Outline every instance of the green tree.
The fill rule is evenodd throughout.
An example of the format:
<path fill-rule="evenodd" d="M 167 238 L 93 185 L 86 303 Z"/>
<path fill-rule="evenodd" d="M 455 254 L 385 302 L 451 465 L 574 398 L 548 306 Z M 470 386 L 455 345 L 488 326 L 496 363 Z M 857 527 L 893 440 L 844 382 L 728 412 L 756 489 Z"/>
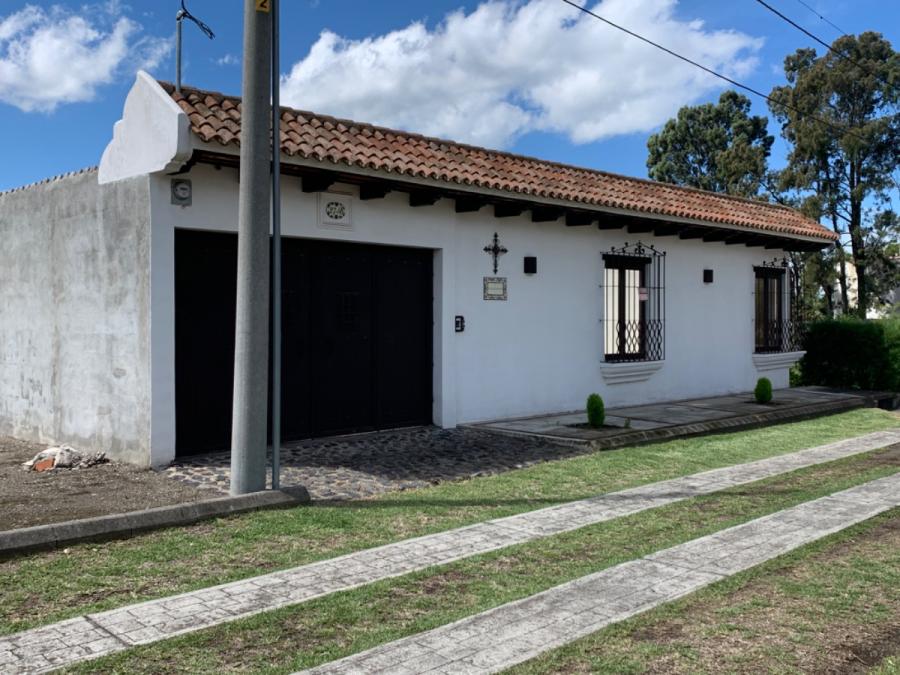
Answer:
<path fill-rule="evenodd" d="M 868 231 L 866 243 L 869 285 L 872 298 L 872 306 L 882 311 L 895 312 L 899 309 L 896 305 L 900 298 L 895 297 L 896 289 L 900 288 L 900 215 L 890 210 L 879 213 L 874 219 L 872 228 Z"/>
<path fill-rule="evenodd" d="M 857 36 L 842 36 L 833 43 L 832 50 L 819 57 L 813 49 L 800 49 L 785 59 L 784 68 L 788 84 L 772 89 L 770 108 L 782 127 L 782 134 L 790 146 L 787 168 L 781 172 L 781 188 L 800 191 L 807 203 L 807 210 L 827 219 L 834 231 L 849 238 L 850 255 L 858 277 L 858 315 L 864 316 L 874 297 L 869 268 L 878 258 L 878 243 L 871 235 L 876 213 L 886 205 L 890 191 L 897 185 L 895 173 L 900 159 L 900 56 L 879 33 L 868 32 Z M 846 250 L 841 246 L 836 252 L 843 305 L 847 308 L 848 292 L 844 259 Z"/>
<path fill-rule="evenodd" d="M 757 196 L 767 175 L 767 162 L 774 139 L 767 132 L 768 119 L 764 116 L 750 116 L 751 101 L 735 91 L 726 91 L 721 94 L 718 104 L 709 103 L 681 108 L 674 119 L 669 120 L 660 132 L 649 137 L 647 165 L 650 177 L 656 180 L 745 197 Z"/>

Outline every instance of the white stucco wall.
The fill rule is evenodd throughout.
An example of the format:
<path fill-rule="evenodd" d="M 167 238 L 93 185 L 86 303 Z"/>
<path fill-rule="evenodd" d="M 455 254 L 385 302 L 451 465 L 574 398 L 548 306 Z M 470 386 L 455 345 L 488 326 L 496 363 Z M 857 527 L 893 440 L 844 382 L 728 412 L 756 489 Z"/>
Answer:
<path fill-rule="evenodd" d="M 531 223 L 530 216 L 496 219 L 488 206 L 476 213 L 456 214 L 453 202 L 445 199 L 432 206 L 411 208 L 405 193 L 389 193 L 385 199 L 352 202 L 353 231 L 345 232 L 318 226 L 318 195 L 302 193 L 299 179 L 285 178 L 283 185 L 283 235 L 426 248 L 435 250 L 434 422 L 443 426 L 504 417 L 580 409 L 588 393 L 599 392 L 610 407 L 751 390 L 758 376 L 768 376 L 776 387 L 788 385 L 787 368 L 758 372 L 753 364 L 754 266 L 783 252 L 691 240 L 628 234 L 625 230 L 601 231 L 594 227 L 566 227 L 564 223 Z M 204 230 L 237 231 L 237 171 L 198 165 L 187 176 L 193 181 L 193 204 L 189 208 L 170 205 L 169 177 L 151 177 L 152 227 L 152 303 L 153 441 L 155 462 L 174 453 L 174 333 L 173 234 L 175 227 Z M 662 367 L 646 381 L 611 385 L 603 376 L 601 271 L 603 251 L 639 239 L 666 251 L 666 357 Z M 501 258 L 499 275 L 508 277 L 508 301 L 484 301 L 482 295 L 483 276 L 493 276 L 490 257 L 482 251 L 496 230 L 509 252 Z M 523 273 L 523 256 L 538 256 L 538 273 L 532 276 Z M 466 332 L 454 333 L 454 315 L 466 317 Z M 714 269 L 714 284 L 703 284 L 702 269 Z M 356 188 L 338 185 L 332 191 L 356 194 Z"/>
<path fill-rule="evenodd" d="M 45 443 L 69 443 L 81 450 L 105 451 L 109 457 L 147 465 L 150 455 L 150 360 L 149 197 L 147 176 L 99 187 L 95 170 L 0 195 L 0 355 L 0 434 Z"/>

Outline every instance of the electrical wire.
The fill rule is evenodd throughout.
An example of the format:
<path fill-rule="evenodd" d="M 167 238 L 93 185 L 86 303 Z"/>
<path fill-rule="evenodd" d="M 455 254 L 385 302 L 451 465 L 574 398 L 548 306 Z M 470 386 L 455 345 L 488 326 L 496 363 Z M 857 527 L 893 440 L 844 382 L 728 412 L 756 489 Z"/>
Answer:
<path fill-rule="evenodd" d="M 181 0 L 181 10 L 179 19 L 187 19 L 193 22 L 209 39 L 215 39 L 215 34 L 211 28 L 204 22 L 190 13 L 185 4 L 185 0 Z"/>
<path fill-rule="evenodd" d="M 769 95 L 720 73 L 620 25 L 615 23 L 596 13 L 570 0 L 560 0 L 563 2 L 608 25 L 648 44 L 668 54 L 700 69 L 734 86 L 760 97 L 777 106 L 783 107 L 805 117 L 819 122 L 835 130 L 855 137 L 865 142 L 865 138 L 849 128 L 815 115 L 805 113 L 792 105 L 775 99 Z"/>
<path fill-rule="evenodd" d="M 897 89 L 890 81 L 879 75 L 870 68 L 849 56 L 847 53 L 836 49 L 794 21 L 763 0 L 756 0 L 756 2 L 792 26 L 823 46 L 829 51 L 873 76 L 883 83 L 893 88 Z"/>
<path fill-rule="evenodd" d="M 847 34 L 845 31 L 821 14 L 811 6 L 802 0 L 797 0 L 797 2 L 806 8 L 811 12 L 817 16 L 820 20 L 826 23 L 839 32 L 842 36 Z"/>

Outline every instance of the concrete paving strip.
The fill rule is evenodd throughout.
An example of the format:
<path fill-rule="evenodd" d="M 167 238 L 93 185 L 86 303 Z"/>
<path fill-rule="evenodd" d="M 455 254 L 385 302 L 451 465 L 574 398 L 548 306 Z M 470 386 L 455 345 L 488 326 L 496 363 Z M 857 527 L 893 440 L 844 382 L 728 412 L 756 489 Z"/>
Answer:
<path fill-rule="evenodd" d="M 900 504 L 900 477 L 899 473 L 736 526 L 573 581 L 519 601 L 515 601 L 438 628 L 392 642 L 307 671 L 308 675 L 378 673 L 382 675 L 488 673 L 498 672 L 682 596 L 870 518 Z"/>
<path fill-rule="evenodd" d="M 900 430 L 887 430 L 783 455 L 681 477 L 390 544 L 286 570 L 76 618 L 0 638 L 0 673 L 25 673 L 40 672 L 176 636 L 401 575 L 550 536 L 800 469 L 871 451 L 900 442 Z"/>

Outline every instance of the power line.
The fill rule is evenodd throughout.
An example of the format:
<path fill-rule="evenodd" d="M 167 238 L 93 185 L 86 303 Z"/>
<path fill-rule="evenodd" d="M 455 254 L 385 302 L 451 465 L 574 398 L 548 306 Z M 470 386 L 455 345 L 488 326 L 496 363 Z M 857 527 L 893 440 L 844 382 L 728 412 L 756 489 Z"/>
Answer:
<path fill-rule="evenodd" d="M 865 142 L 864 138 L 851 129 L 815 115 L 805 113 L 794 106 L 778 100 L 754 88 L 737 81 L 666 47 L 611 21 L 600 15 L 570 0 L 561 0 L 565 3 L 612 27 L 625 33 L 704 71 L 734 86 L 758 96 L 775 105 L 786 108 L 804 117 L 815 120 L 836 130 L 853 136 Z"/>
<path fill-rule="evenodd" d="M 879 75 L 867 66 L 852 58 L 846 53 L 834 48 L 811 32 L 792 20 L 763 0 L 757 0 L 755 1 L 795 28 L 823 46 L 829 51 L 840 57 L 864 71 L 868 73 L 883 83 L 893 88 L 897 88 L 890 81 Z"/>
<path fill-rule="evenodd" d="M 839 32 L 841 36 L 845 35 L 848 33 L 842 29 L 838 26 L 829 20 L 815 9 L 811 6 L 802 0 L 797 0 L 797 2 L 806 8 L 818 17 L 822 21 L 826 23 L 832 27 Z"/>
<path fill-rule="evenodd" d="M 185 5 L 185 0 L 181 0 L 181 11 L 179 14 L 179 18 L 187 19 L 195 23 L 200 30 L 210 39 L 215 38 L 215 34 L 211 28 L 204 22 L 189 12 Z"/>

